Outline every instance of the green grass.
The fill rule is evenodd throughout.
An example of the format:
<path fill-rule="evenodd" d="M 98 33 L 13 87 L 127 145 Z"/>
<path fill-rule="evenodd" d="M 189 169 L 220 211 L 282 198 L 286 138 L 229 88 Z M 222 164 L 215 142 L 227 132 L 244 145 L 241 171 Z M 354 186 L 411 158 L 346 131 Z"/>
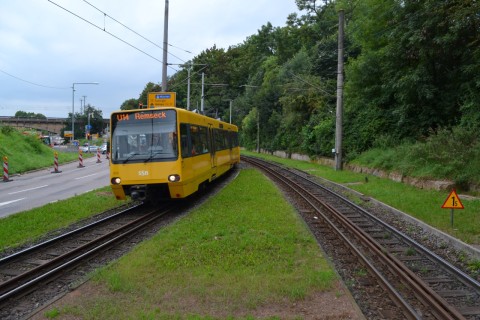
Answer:
<path fill-rule="evenodd" d="M 480 145 L 477 131 L 457 127 L 452 129 L 440 129 L 430 132 L 427 138 L 415 142 L 396 144 L 391 142 L 366 151 L 351 162 L 367 167 L 376 168 L 388 171 L 394 170 L 406 176 L 430 179 L 446 179 L 456 182 L 458 190 L 468 190 L 470 184 L 480 184 L 480 163 L 478 159 L 480 155 Z"/>
<path fill-rule="evenodd" d="M 124 203 L 115 199 L 109 187 L 106 187 L 64 200 L 55 203 L 51 203 L 41 207 L 26 211 L 0 219 L 0 252 L 8 248 L 15 247 L 40 238 L 47 233 L 66 226 L 76 222 L 107 210 Z"/>
<path fill-rule="evenodd" d="M 54 152 L 57 151 L 58 155 L 58 161 L 60 164 L 78 159 L 78 154 L 74 153 L 60 152 L 45 145 L 34 135 L 25 135 L 11 127 L 0 125 L 0 159 L 3 164 L 3 157 L 8 157 L 8 171 L 11 176 L 11 174 L 22 173 L 31 170 L 53 166 L 54 160 Z"/>
<path fill-rule="evenodd" d="M 254 156 L 281 163 L 285 165 L 309 172 L 311 174 L 342 184 L 346 185 L 350 188 L 383 202 L 463 241 L 470 244 L 480 244 L 480 199 L 469 200 L 460 198 L 465 209 L 454 211 L 454 225 L 452 229 L 450 219 L 450 209 L 441 209 L 442 206 L 450 191 L 440 191 L 419 189 L 412 186 L 386 179 L 382 179 L 375 176 L 356 173 L 344 170 L 342 171 L 337 171 L 332 168 L 304 161 L 299 161 L 288 159 L 284 159 L 273 156 L 242 151 L 242 154 Z M 365 176 L 368 176 L 368 183 L 365 182 Z"/>
<path fill-rule="evenodd" d="M 215 319 L 219 313 L 229 316 L 248 315 L 256 308 L 269 303 L 287 303 L 303 299 L 314 292 L 332 289 L 336 277 L 334 272 L 322 257 L 316 242 L 293 208 L 286 202 L 277 188 L 257 170 L 245 170 L 227 187 L 195 211 L 160 232 L 151 240 L 142 244 L 118 261 L 96 273 L 94 278 L 100 294 L 81 297 L 76 304 L 60 308 L 60 314 L 71 315 L 84 319 Z"/>

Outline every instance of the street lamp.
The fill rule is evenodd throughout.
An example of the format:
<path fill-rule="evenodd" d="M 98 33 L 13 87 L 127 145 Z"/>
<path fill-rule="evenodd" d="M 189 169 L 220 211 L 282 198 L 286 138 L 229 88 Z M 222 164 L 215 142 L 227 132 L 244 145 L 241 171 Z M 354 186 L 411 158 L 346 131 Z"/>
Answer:
<path fill-rule="evenodd" d="M 75 85 L 80 85 L 78 84 L 85 85 L 91 84 L 93 85 L 97 85 L 100 83 L 96 82 L 83 82 L 81 83 L 73 83 L 72 86 L 72 137 L 71 141 L 73 142 L 74 140 L 74 99 Z"/>

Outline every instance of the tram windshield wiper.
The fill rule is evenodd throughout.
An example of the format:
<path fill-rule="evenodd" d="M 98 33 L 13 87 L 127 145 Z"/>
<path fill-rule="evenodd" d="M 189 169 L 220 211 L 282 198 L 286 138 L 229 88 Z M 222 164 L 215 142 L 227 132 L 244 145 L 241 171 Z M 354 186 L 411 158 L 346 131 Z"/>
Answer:
<path fill-rule="evenodd" d="M 168 152 L 155 152 L 151 154 L 150 157 L 147 158 L 144 162 L 144 163 L 148 162 L 154 158 L 156 156 L 162 154 L 168 154 Z"/>
<path fill-rule="evenodd" d="M 141 154 L 136 152 L 134 153 L 129 155 L 129 157 L 122 162 L 125 163 L 127 162 L 135 156 L 140 155 Z"/>

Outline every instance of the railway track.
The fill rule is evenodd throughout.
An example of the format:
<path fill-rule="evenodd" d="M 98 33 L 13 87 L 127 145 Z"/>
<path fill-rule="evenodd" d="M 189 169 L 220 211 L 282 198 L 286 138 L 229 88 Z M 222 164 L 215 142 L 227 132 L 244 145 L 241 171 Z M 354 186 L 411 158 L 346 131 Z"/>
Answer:
<path fill-rule="evenodd" d="M 16 319 L 21 317 L 23 307 L 19 307 L 12 311 L 12 305 L 32 293 L 43 289 L 50 283 L 66 274 L 71 270 L 89 261 L 93 257 L 104 254 L 108 250 L 122 242 L 128 241 L 138 233 L 143 232 L 152 225 L 154 221 L 161 219 L 175 207 L 168 205 L 161 208 L 145 210 L 142 206 L 135 206 L 105 218 L 19 252 L 0 259 L 0 319 Z"/>
<path fill-rule="evenodd" d="M 322 247 L 330 247 L 329 251 L 338 259 L 343 260 L 342 268 L 353 267 L 352 273 L 363 283 L 362 299 L 371 299 L 375 307 L 370 307 L 368 318 L 449 319 L 480 319 L 480 283 L 420 244 L 397 230 L 347 199 L 333 192 L 320 184 L 305 173 L 287 168 L 255 158 L 241 156 L 242 160 L 260 168 L 290 192 L 295 193 L 294 200 L 300 212 L 316 236 L 323 239 Z"/>

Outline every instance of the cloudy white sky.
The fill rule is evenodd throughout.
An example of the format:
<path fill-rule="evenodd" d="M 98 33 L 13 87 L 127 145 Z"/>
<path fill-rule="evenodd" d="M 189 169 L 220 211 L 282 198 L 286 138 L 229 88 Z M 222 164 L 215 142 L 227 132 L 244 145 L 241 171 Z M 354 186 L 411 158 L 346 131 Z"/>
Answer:
<path fill-rule="evenodd" d="M 161 49 L 136 35 L 110 18 L 111 17 L 158 45 L 162 47 L 165 4 L 164 0 L 28 0 L 0 0 L 0 116 L 13 116 L 17 110 L 44 114 L 48 117 L 67 117 L 72 110 L 72 83 L 98 82 L 98 85 L 75 85 L 75 113 L 80 110 L 81 99 L 101 110 L 105 119 L 127 99 L 137 98 L 147 82 L 161 83 L 163 53 Z M 298 11 L 294 0 L 169 0 L 169 48 L 168 63 L 182 63 L 191 59 L 206 49 L 215 45 L 221 49 L 241 43 L 268 22 L 275 26 L 284 26 L 288 15 Z M 145 52 L 140 52 L 103 31 L 104 27 L 110 33 Z M 176 71 L 169 67 L 168 73 L 172 75 Z"/>

